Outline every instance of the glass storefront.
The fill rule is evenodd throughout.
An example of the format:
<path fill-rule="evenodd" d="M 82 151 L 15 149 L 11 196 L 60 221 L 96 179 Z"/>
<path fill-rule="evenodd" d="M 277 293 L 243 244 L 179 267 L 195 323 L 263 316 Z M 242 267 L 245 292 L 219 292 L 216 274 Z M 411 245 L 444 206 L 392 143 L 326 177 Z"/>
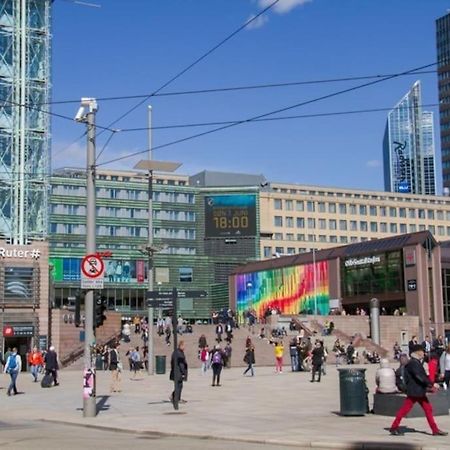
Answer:
<path fill-rule="evenodd" d="M 341 262 L 341 275 L 343 295 L 344 298 L 362 296 L 376 294 L 385 294 L 404 291 L 403 266 L 403 259 L 401 251 L 395 251 L 367 257 L 361 257 L 346 259 Z"/>

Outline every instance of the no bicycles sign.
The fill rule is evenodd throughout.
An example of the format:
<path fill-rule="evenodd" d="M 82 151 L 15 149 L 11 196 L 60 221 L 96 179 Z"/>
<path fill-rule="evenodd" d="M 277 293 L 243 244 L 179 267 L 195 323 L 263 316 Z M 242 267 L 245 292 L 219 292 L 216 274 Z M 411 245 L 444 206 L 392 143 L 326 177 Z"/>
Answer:
<path fill-rule="evenodd" d="M 84 257 L 81 263 L 81 289 L 103 289 L 104 264 L 103 260 L 99 256 L 95 254 L 91 254 Z"/>

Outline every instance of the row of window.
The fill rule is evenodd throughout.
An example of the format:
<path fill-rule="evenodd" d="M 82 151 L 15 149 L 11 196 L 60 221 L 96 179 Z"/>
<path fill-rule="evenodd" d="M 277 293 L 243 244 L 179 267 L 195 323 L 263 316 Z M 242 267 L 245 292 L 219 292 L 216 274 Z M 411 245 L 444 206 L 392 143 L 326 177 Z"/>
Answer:
<path fill-rule="evenodd" d="M 442 236 L 450 236 L 450 226 L 445 227 L 441 226 L 436 227 L 431 225 L 427 227 L 424 225 L 419 225 L 418 227 L 414 224 L 409 225 L 405 224 L 387 223 L 383 222 L 379 223 L 373 222 L 368 223 L 364 222 L 359 222 L 359 230 L 357 221 L 350 221 L 350 227 L 340 225 L 339 230 L 342 231 L 355 231 L 368 232 L 377 233 L 404 234 L 408 232 L 413 233 L 419 231 L 425 231 L 427 228 L 433 235 Z M 286 240 L 291 241 L 296 240 L 301 241 L 305 241 L 305 234 L 300 234 L 275 232 L 273 235 L 273 240 Z M 319 235 L 319 241 L 321 236 L 325 237 L 327 235 Z M 307 227 L 313 229 L 316 227 Z M 315 219 L 307 219 L 311 221 Z M 343 223 L 347 221 L 339 221 Z M 311 237 L 315 235 L 307 235 Z M 326 242 L 325 238 L 322 242 Z"/>
<path fill-rule="evenodd" d="M 192 247 L 174 247 L 170 246 L 159 251 L 158 254 L 181 255 L 196 255 L 196 248 Z M 98 250 L 136 250 L 136 246 L 127 244 L 97 244 Z M 53 242 L 51 245 L 52 248 L 85 248 L 85 243 L 69 242 Z"/>
<path fill-rule="evenodd" d="M 373 205 L 370 206 L 362 204 L 361 205 L 330 202 L 294 200 L 288 199 L 284 200 L 280 199 L 274 199 L 274 209 L 279 210 L 305 212 L 304 211 L 315 213 L 313 212 L 336 214 L 365 215 L 387 217 L 400 217 L 413 219 L 420 218 L 418 219 L 441 220 L 450 220 L 450 211 L 436 210 L 432 209 L 396 207 L 377 206 Z"/>
<path fill-rule="evenodd" d="M 147 237 L 147 227 L 123 226 L 105 226 L 101 225 L 97 227 L 97 235 L 100 236 L 128 237 Z M 196 233 L 194 229 L 162 228 L 154 227 L 154 238 L 184 239 L 196 239 Z M 86 225 L 82 224 L 69 224 L 51 223 L 50 229 L 51 233 L 63 234 L 84 235 L 86 234 Z"/>
<path fill-rule="evenodd" d="M 149 198 L 146 190 L 120 189 L 115 189 L 97 188 L 97 198 L 105 198 L 121 200 L 136 200 L 145 201 Z M 172 192 L 153 192 L 153 201 L 158 202 L 185 203 L 194 204 L 195 201 L 193 193 Z M 52 195 L 67 195 L 81 197 L 86 197 L 86 189 L 84 186 L 62 185 L 52 185 Z"/>

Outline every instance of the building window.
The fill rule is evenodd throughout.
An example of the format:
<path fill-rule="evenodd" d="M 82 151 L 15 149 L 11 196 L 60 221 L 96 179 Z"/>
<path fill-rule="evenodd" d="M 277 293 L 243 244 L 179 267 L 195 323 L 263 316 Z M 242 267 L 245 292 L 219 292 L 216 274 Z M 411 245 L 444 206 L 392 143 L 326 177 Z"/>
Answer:
<path fill-rule="evenodd" d="M 418 211 L 418 215 L 419 219 L 425 219 L 425 210 L 423 209 L 419 209 Z"/>
<path fill-rule="evenodd" d="M 319 229 L 324 230 L 326 229 L 326 220 L 324 219 L 318 219 L 318 221 Z"/>
<path fill-rule="evenodd" d="M 353 231 L 357 231 L 357 222 L 352 220 L 350 222 L 350 230 Z"/>
<path fill-rule="evenodd" d="M 278 254 L 280 255 L 284 254 L 284 247 L 275 247 L 275 254 L 278 255 Z"/>
<path fill-rule="evenodd" d="M 315 212 L 315 203 L 312 201 L 307 201 L 307 211 L 310 212 Z"/>
<path fill-rule="evenodd" d="M 437 220 L 441 220 L 440 221 L 444 220 L 444 212 L 442 210 L 438 210 L 437 213 Z"/>
<path fill-rule="evenodd" d="M 406 208 L 399 208 L 399 217 L 404 218 L 406 217 Z"/>
<path fill-rule="evenodd" d="M 282 200 L 280 199 L 274 199 L 274 209 L 277 210 L 282 210 Z"/>
<path fill-rule="evenodd" d="M 336 203 L 329 203 L 328 207 L 329 213 L 333 213 L 332 214 L 336 213 Z"/>
<path fill-rule="evenodd" d="M 297 228 L 305 228 L 305 219 L 303 218 L 297 218 L 296 221 Z"/>
<path fill-rule="evenodd" d="M 413 208 L 409 208 L 408 211 L 408 217 L 413 219 L 416 218 L 416 210 Z"/>
<path fill-rule="evenodd" d="M 390 233 L 397 233 L 397 224 L 395 223 L 391 223 L 390 226 Z"/>
<path fill-rule="evenodd" d="M 296 211 L 303 212 L 304 210 L 304 202 L 302 201 L 296 201 Z"/>
<path fill-rule="evenodd" d="M 378 226 L 377 222 L 370 222 L 370 231 L 375 233 L 378 232 Z"/>
<path fill-rule="evenodd" d="M 275 240 L 283 240 L 283 233 L 274 233 L 274 235 L 273 235 Z"/>
<path fill-rule="evenodd" d="M 368 230 L 368 225 L 366 221 L 360 221 L 360 231 L 365 232 L 369 231 Z"/>
<path fill-rule="evenodd" d="M 291 228 L 295 227 L 294 226 L 294 218 L 292 217 L 286 217 L 286 227 Z"/>
<path fill-rule="evenodd" d="M 274 225 L 277 227 L 282 227 L 283 225 L 283 218 L 280 216 L 274 216 Z"/>
<path fill-rule="evenodd" d="M 264 257 L 266 258 L 270 258 L 272 254 L 272 247 L 265 246 L 263 251 L 264 253 Z"/>
<path fill-rule="evenodd" d="M 434 220 L 434 210 L 427 210 L 427 213 L 428 219 L 433 220 Z"/>
<path fill-rule="evenodd" d="M 386 207 L 380 206 L 379 211 L 380 216 L 385 217 L 386 215 Z"/>
<path fill-rule="evenodd" d="M 395 207 L 390 207 L 389 209 L 389 213 L 390 217 L 396 217 L 397 215 L 397 211 Z"/>
<path fill-rule="evenodd" d="M 340 242 L 343 243 L 347 243 L 348 241 L 348 240 L 347 236 L 340 236 Z"/>
<path fill-rule="evenodd" d="M 179 268 L 179 281 L 182 282 L 192 282 L 193 280 L 193 270 L 192 268 L 182 267 L 183 268 Z"/>
<path fill-rule="evenodd" d="M 387 223 L 383 222 L 381 222 L 380 225 L 380 232 L 383 233 L 387 233 Z"/>
<path fill-rule="evenodd" d="M 333 235 L 330 235 L 330 243 L 337 243 L 338 241 L 337 236 Z"/>
<path fill-rule="evenodd" d="M 365 205 L 360 205 L 359 207 L 359 211 L 360 215 L 367 215 L 367 206 Z"/>
<path fill-rule="evenodd" d="M 285 206 L 287 211 L 292 211 L 293 209 L 293 200 L 285 200 Z"/>
<path fill-rule="evenodd" d="M 401 224 L 400 225 L 400 233 L 403 234 L 407 233 L 407 225 L 403 223 Z"/>
<path fill-rule="evenodd" d="M 288 247 L 287 250 L 287 254 L 290 255 L 297 253 L 295 252 L 295 248 L 293 247 Z"/>
<path fill-rule="evenodd" d="M 297 241 L 305 241 L 305 234 L 297 234 Z"/>
<path fill-rule="evenodd" d="M 329 222 L 329 229 L 332 230 L 336 230 L 337 228 L 337 221 L 333 219 L 330 219 Z"/>
<path fill-rule="evenodd" d="M 347 213 L 347 209 L 346 204 L 340 203 L 339 206 L 339 213 L 341 214 L 345 214 Z"/>
<path fill-rule="evenodd" d="M 326 242 L 326 236 L 324 235 L 319 235 L 319 242 Z"/>
<path fill-rule="evenodd" d="M 444 226 L 438 226 L 438 235 L 440 236 L 444 236 L 445 234 L 445 230 Z"/>
<path fill-rule="evenodd" d="M 349 211 L 351 215 L 356 215 L 357 213 L 357 209 L 356 205 L 352 204 L 350 204 L 349 207 Z"/>
<path fill-rule="evenodd" d="M 309 230 L 310 229 L 314 229 L 316 226 L 316 222 L 314 218 L 308 218 L 307 221 Z"/>
<path fill-rule="evenodd" d="M 372 216 L 376 216 L 377 214 L 377 207 L 375 206 L 370 206 L 370 215 Z"/>
<path fill-rule="evenodd" d="M 410 224 L 409 227 L 410 232 L 413 233 L 417 231 L 417 228 L 415 224 Z"/>
<path fill-rule="evenodd" d="M 347 229 L 347 221 L 345 220 L 340 220 L 339 223 L 339 229 L 342 231 L 346 231 Z"/>
<path fill-rule="evenodd" d="M 350 238 L 350 242 L 353 243 L 354 243 L 358 242 L 358 238 L 355 236 L 351 236 Z"/>
<path fill-rule="evenodd" d="M 326 211 L 325 207 L 325 203 L 323 202 L 318 202 L 318 212 L 323 213 Z"/>
<path fill-rule="evenodd" d="M 434 225 L 430 225 L 428 228 L 428 229 L 430 232 L 430 233 L 434 235 L 435 233 L 435 227 Z"/>
<path fill-rule="evenodd" d="M 286 236 L 286 240 L 291 241 L 295 240 L 294 239 L 294 234 L 292 233 L 287 233 Z"/>
<path fill-rule="evenodd" d="M 419 227 L 419 231 L 425 231 L 426 229 L 425 225 L 424 224 L 420 224 Z"/>

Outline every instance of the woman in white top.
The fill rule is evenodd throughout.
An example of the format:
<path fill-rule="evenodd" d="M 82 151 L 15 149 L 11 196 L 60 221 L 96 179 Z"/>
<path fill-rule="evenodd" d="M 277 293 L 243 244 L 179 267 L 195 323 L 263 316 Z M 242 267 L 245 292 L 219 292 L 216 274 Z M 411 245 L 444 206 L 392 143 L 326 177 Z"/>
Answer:
<path fill-rule="evenodd" d="M 441 379 L 444 379 L 444 381 L 447 387 L 449 386 L 450 378 L 450 344 L 448 344 L 445 352 L 442 353 L 439 363 L 440 363 L 440 373 Z"/>

